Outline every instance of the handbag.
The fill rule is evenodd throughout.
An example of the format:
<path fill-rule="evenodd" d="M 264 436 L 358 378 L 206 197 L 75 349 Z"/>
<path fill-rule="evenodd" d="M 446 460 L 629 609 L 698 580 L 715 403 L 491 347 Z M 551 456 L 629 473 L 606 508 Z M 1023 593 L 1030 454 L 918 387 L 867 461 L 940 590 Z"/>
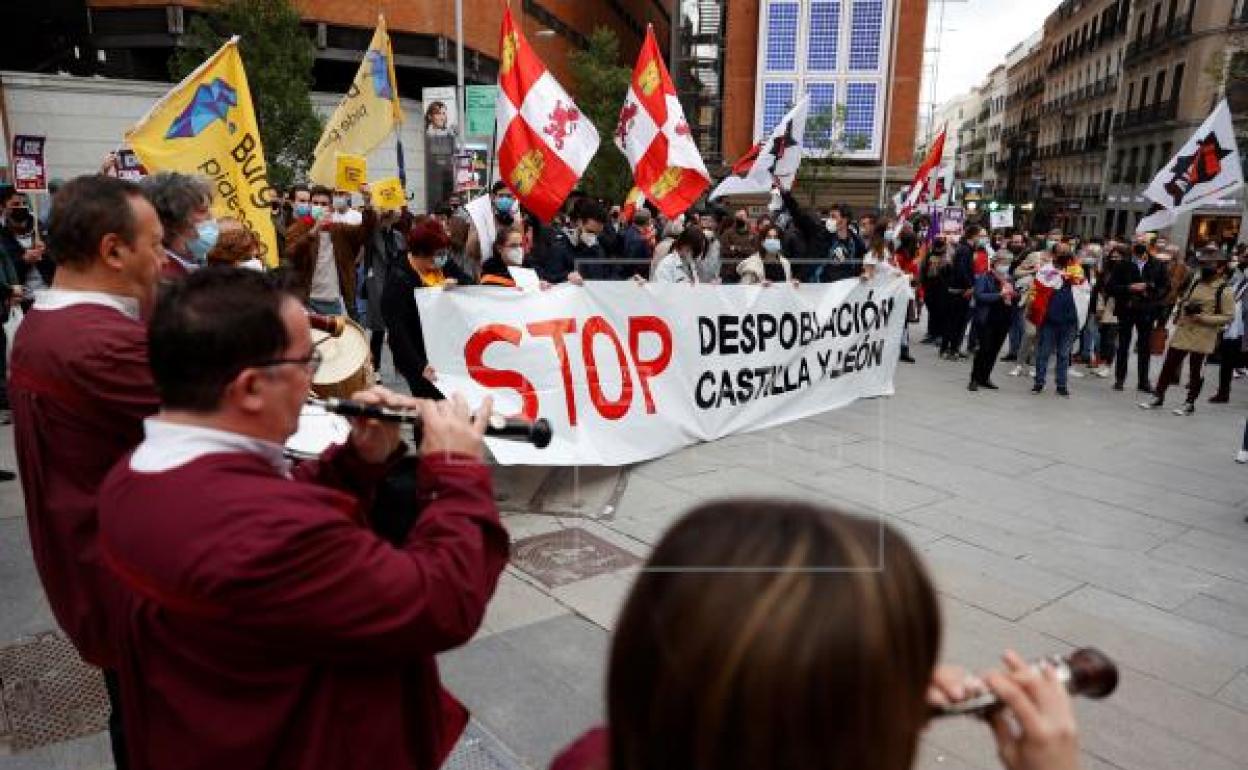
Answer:
<path fill-rule="evenodd" d="M 1164 326 L 1155 328 L 1150 332 L 1149 341 L 1149 346 L 1151 355 L 1161 355 L 1165 353 L 1168 341 L 1168 331 Z"/>

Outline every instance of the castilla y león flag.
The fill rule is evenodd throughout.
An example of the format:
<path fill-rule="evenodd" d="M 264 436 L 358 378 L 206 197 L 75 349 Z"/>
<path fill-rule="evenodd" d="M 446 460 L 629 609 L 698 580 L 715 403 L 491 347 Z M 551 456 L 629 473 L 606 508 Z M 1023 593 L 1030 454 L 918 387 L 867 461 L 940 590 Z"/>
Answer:
<path fill-rule="evenodd" d="M 633 74 L 628 94 L 620 115 L 615 138 L 616 144 L 626 156 L 633 170 L 636 186 L 669 218 L 684 212 L 697 200 L 709 185 L 710 179 L 678 100 L 672 80 L 664 63 L 652 28 L 649 28 Z"/>
<path fill-rule="evenodd" d="M 502 178 L 523 205 L 546 223 L 553 218 L 588 166 L 599 146 L 599 136 L 588 116 L 584 115 L 532 50 L 507 8 L 504 12 L 501 34 L 498 102 L 497 100 L 498 162 Z"/>
<path fill-rule="evenodd" d="M 946 128 L 940 132 L 923 163 L 917 171 L 911 185 L 903 199 L 898 215 L 899 219 L 907 219 L 915 208 L 924 201 L 924 196 L 928 194 L 931 175 L 939 169 L 946 139 Z"/>

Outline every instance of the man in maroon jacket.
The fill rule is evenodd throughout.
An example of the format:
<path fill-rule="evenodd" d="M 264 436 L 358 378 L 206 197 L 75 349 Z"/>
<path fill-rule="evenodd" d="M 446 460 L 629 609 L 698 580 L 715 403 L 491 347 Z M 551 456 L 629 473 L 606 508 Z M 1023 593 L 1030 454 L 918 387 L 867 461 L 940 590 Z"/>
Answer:
<path fill-rule="evenodd" d="M 35 563 L 55 617 L 85 661 L 103 667 L 114 708 L 111 727 L 116 763 L 125 767 L 114 676 L 108 671 L 116 664 L 108 630 L 111 577 L 99 560 L 97 509 L 98 487 L 114 464 L 142 440 L 142 419 L 156 411 L 158 401 L 147 363 L 146 328 L 139 318 L 151 304 L 164 261 L 161 224 L 154 208 L 131 182 L 103 176 L 84 176 L 68 182 L 55 197 L 49 237 L 58 267 L 51 289 L 40 292 L 16 333 L 11 362 L 10 393 L 14 416 L 15 442 Z"/>
<path fill-rule="evenodd" d="M 166 288 L 153 315 L 149 332 L 151 365 L 163 410 L 145 423 L 144 443 L 116 467 L 100 491 L 101 547 L 106 562 L 123 584 L 118 638 L 122 698 L 132 767 L 141 770 L 376 769 L 433 770 L 442 763 L 466 723 L 467 712 L 440 688 L 434 655 L 468 641 L 477 630 L 508 556 L 508 538 L 498 519 L 488 469 L 481 463 L 487 404 L 474 416 L 461 399 L 436 404 L 375 389 L 356 395 L 362 401 L 419 410 L 424 423 L 417 496 L 410 504 L 424 509 L 403 543 L 393 547 L 370 531 L 366 514 L 374 487 L 403 451 L 396 423 L 357 421 L 347 442 L 292 470 L 283 458 L 283 444 L 295 428 L 319 358 L 300 302 L 251 271 L 207 267 Z"/>

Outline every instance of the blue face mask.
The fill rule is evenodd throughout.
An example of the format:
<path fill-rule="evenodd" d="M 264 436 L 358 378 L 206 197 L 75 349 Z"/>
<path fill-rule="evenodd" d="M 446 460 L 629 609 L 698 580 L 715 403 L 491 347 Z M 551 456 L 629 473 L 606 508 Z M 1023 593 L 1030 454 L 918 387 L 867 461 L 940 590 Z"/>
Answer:
<path fill-rule="evenodd" d="M 210 219 L 196 224 L 197 237 L 187 242 L 187 246 L 191 253 L 198 262 L 204 262 L 209 251 L 216 245 L 219 235 L 219 226 L 215 219 Z"/>
<path fill-rule="evenodd" d="M 499 214 L 508 214 L 512 213 L 514 203 L 514 199 L 510 197 L 498 197 L 495 201 L 495 207 Z"/>
<path fill-rule="evenodd" d="M 434 255 L 433 262 L 434 266 L 438 269 L 444 268 L 448 261 L 448 254 L 445 252 L 439 252 Z"/>
<path fill-rule="evenodd" d="M 296 203 L 293 208 L 294 215 L 301 218 L 311 216 L 312 206 L 308 203 Z"/>

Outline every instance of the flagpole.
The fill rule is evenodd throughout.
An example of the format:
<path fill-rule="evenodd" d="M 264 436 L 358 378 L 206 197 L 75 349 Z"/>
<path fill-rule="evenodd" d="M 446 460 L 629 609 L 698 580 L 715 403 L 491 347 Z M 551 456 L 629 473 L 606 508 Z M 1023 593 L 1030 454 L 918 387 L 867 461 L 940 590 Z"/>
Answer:
<path fill-rule="evenodd" d="M 885 208 L 886 198 L 887 176 L 889 167 L 888 148 L 891 125 L 891 116 L 895 86 L 894 79 L 895 69 L 896 43 L 898 36 L 898 13 L 900 5 L 900 0 L 893 0 L 892 8 L 888 70 L 889 75 L 887 83 L 886 112 L 884 118 L 884 135 L 882 143 L 881 166 L 878 207 L 882 214 Z"/>
<path fill-rule="evenodd" d="M 465 86 L 463 33 L 463 0 L 455 0 L 456 49 L 457 75 L 457 106 L 458 130 L 456 134 L 457 149 L 462 149 L 464 145 L 464 136 L 467 130 L 466 121 Z"/>

